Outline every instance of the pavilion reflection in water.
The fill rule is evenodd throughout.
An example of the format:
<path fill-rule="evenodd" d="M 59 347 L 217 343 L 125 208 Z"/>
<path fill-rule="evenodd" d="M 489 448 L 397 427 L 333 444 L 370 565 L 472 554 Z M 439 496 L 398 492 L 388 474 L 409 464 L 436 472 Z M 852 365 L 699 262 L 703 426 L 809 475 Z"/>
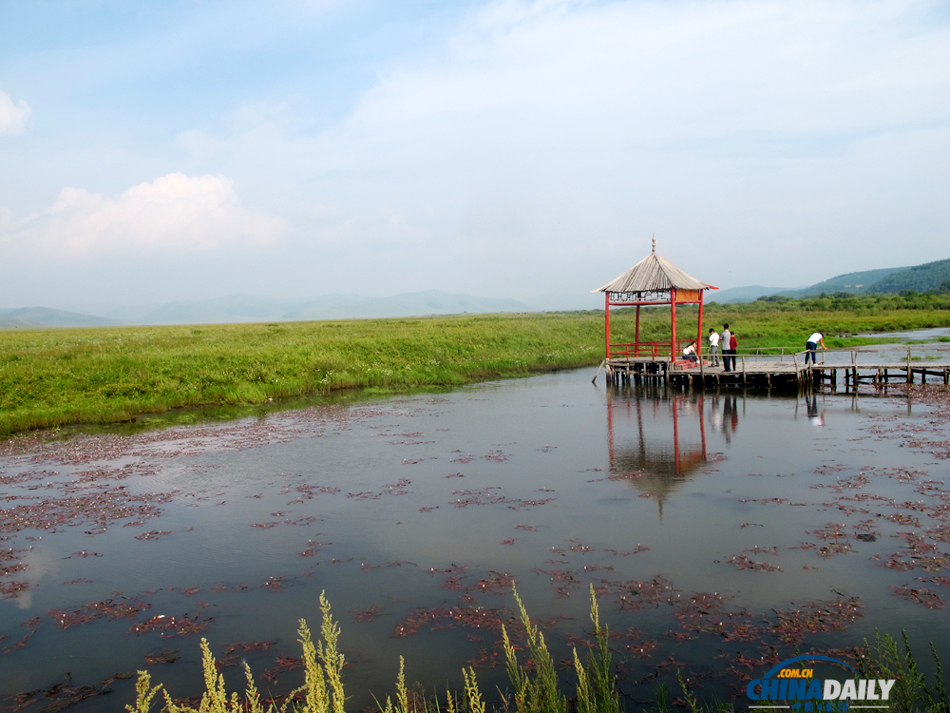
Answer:
<path fill-rule="evenodd" d="M 738 426 L 738 410 L 735 396 L 713 397 L 704 396 L 701 392 L 687 393 L 665 388 L 663 384 L 645 382 L 628 387 L 607 388 L 607 440 L 611 479 L 628 481 L 646 496 L 657 499 L 661 519 L 664 503 L 683 483 L 697 475 L 709 460 L 706 432 L 708 418 L 712 427 L 722 432 L 728 443 Z"/>

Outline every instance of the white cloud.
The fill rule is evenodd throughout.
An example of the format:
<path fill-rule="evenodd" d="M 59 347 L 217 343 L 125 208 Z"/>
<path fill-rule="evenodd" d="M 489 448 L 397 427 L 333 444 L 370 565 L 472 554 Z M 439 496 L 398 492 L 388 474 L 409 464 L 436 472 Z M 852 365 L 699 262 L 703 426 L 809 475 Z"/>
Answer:
<path fill-rule="evenodd" d="M 699 261 L 697 250 L 712 235 L 730 235 L 730 245 L 758 248 L 763 234 L 809 233 L 828 224 L 847 224 L 834 238 L 844 252 L 861 244 L 868 259 L 885 266 L 892 258 L 886 230 L 867 226 L 862 209 L 870 201 L 890 216 L 904 216 L 908 195 L 920 192 L 933 175 L 945 190 L 947 147 L 932 137 L 934 127 L 945 127 L 950 90 L 950 25 L 928 19 L 929 2 L 916 0 L 674 3 L 497 0 L 471 14 L 440 49 L 392 65 L 343 120 L 310 140 L 290 141 L 291 152 L 269 137 L 261 142 L 280 170 L 301 175 L 353 230 L 352 245 L 385 241 L 388 228 L 362 229 L 365 215 L 392 206 L 450 262 L 479 250 L 507 258 L 517 251 L 547 256 L 562 248 L 568 257 L 606 241 L 640 239 L 647 250 L 652 232 L 662 235 L 670 258 Z M 869 151 L 879 137 L 894 136 L 888 146 L 916 145 L 926 133 L 933 152 Z M 722 252 L 704 257 L 716 275 L 744 258 Z M 751 251 L 742 272 L 765 271 Z M 922 212 L 937 227 L 937 201 Z M 907 177 L 903 186 L 893 185 L 892 175 Z M 802 259 L 800 270 L 812 270 L 810 257 Z M 923 224 L 914 239 L 934 231 Z M 829 193 L 854 200 L 829 202 Z M 315 241 L 330 231 L 309 231 Z M 827 175 L 836 175 L 837 185 L 828 187 Z M 261 136 L 243 135 L 253 145 Z"/>
<path fill-rule="evenodd" d="M 920 4 L 902 0 L 826 2 L 722 2 L 702 4 L 590 3 L 567 0 L 527 3 L 510 0 L 492 3 L 457 34 L 437 61 L 395 68 L 364 99 L 344 128 L 384 144 L 414 134 L 469 147 L 472 133 L 487 134 L 503 146 L 546 143 L 559 138 L 579 143 L 597 133 L 598 144 L 686 140 L 748 131 L 789 132 L 853 131 L 887 124 L 945 118 L 950 78 L 944 69 L 950 62 L 950 27 L 914 28 L 904 14 Z"/>
<path fill-rule="evenodd" d="M 172 173 L 150 182 L 144 182 L 130 188 L 115 199 L 79 188 L 64 187 L 53 205 L 41 212 L 25 218 L 13 227 L 9 218 L 6 222 L 9 242 L 29 242 L 34 248 L 52 256 L 69 257 L 103 253 L 150 254 L 199 253 L 227 247 L 270 243 L 282 234 L 286 226 L 281 218 L 241 206 L 231 182 L 223 176 L 189 177 L 180 173 Z"/>
<path fill-rule="evenodd" d="M 25 100 L 20 100 L 18 104 L 15 104 L 9 94 L 0 90 L 0 134 L 15 134 L 22 133 L 25 129 L 28 120 L 32 112 L 30 107 Z"/>
<path fill-rule="evenodd" d="M 479 0 L 397 41 L 415 10 L 394 10 L 382 34 L 340 32 L 342 53 L 330 52 L 316 40 L 311 56 L 294 43 L 311 35 L 296 22 L 274 53 L 281 29 L 276 18 L 269 40 L 232 59 L 217 40 L 149 74 L 147 104 L 131 90 L 133 83 L 109 77 L 109 65 L 124 71 L 152 53 L 121 47 L 101 73 L 79 57 L 82 74 L 96 83 L 69 88 L 61 73 L 50 70 L 29 83 L 43 89 L 44 122 L 61 125 L 62 135 L 8 143 L 0 190 L 16 214 L 0 211 L 0 240 L 43 249 L 41 255 L 95 254 L 100 265 L 139 264 L 143 252 L 201 266 L 202 284 L 247 284 L 246 274 L 275 276 L 276 287 L 320 273 L 319 292 L 372 285 L 378 294 L 434 287 L 500 295 L 550 286 L 585 295 L 647 253 L 655 232 L 663 255 L 696 276 L 727 287 L 735 284 L 804 284 L 837 272 L 892 265 L 895 234 L 938 257 L 945 254 L 950 136 L 950 17 L 942 0 L 717 0 L 708 3 L 646 0 Z M 180 67 L 214 67 L 227 55 L 227 72 L 207 74 L 222 82 L 201 93 Z M 170 177 L 118 194 L 143 177 L 175 170 L 204 179 L 180 177 L 179 194 L 162 183 Z M 816 265 L 812 251 L 789 252 L 782 245 L 821 244 L 834 258 Z M 214 250 L 282 237 L 266 251 Z M 65 190 L 56 206 L 23 218 L 51 201 L 66 183 L 88 188 Z M 91 188 L 109 177 L 118 188 L 99 196 Z M 347 30 L 362 22 L 362 10 L 349 11 Z M 36 203 L 36 189 L 45 184 L 51 200 Z M 25 74 L 36 60 L 24 54 L 19 66 Z M 614 268 L 589 255 L 616 256 Z M 166 94 L 174 111 L 153 102 Z"/>

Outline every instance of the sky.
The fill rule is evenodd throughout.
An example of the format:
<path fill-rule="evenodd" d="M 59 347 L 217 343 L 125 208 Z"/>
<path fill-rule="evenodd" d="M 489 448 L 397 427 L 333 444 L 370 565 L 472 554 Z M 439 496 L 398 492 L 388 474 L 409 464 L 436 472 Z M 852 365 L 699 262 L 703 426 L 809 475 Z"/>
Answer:
<path fill-rule="evenodd" d="M 658 253 L 697 278 L 715 286 L 803 287 L 842 273 L 950 259 L 950 3 L 930 0 L 457 0 L 204 0 L 0 0 L 0 307 L 143 304 L 247 294 L 296 299 L 335 293 L 381 296 L 426 290 L 520 299 L 541 308 L 600 307 L 599 288 L 649 254 L 654 233 Z"/>

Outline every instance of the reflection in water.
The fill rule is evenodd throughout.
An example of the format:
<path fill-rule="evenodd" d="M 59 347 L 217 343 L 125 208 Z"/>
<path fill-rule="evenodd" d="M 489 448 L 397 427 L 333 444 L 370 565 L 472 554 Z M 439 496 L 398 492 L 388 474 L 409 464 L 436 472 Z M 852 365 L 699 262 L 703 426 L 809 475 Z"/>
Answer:
<path fill-rule="evenodd" d="M 808 412 L 808 417 L 812 424 L 817 427 L 824 426 L 825 411 L 824 408 L 820 409 L 819 408 L 816 395 L 812 395 L 810 399 L 806 399 Z"/>
<path fill-rule="evenodd" d="M 607 389 L 607 441 L 611 475 L 617 480 L 626 480 L 658 502 L 661 519 L 664 501 L 684 482 L 694 476 L 707 461 L 704 413 L 706 401 L 701 393 L 687 394 L 666 389 L 658 384 L 636 384 L 631 387 Z M 724 415 L 720 419 L 729 439 L 739 420 L 733 397 L 727 397 Z M 712 413 L 718 414 L 717 405 L 712 403 Z"/>

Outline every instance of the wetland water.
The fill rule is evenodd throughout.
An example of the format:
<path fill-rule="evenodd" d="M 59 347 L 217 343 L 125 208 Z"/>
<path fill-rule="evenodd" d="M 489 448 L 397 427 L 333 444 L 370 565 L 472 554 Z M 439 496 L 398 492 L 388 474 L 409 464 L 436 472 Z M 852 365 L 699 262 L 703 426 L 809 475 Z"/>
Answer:
<path fill-rule="evenodd" d="M 905 628 L 924 660 L 929 639 L 950 662 L 950 641 L 944 604 L 950 596 L 950 421 L 946 410 L 893 398 L 819 395 L 813 399 L 739 392 L 613 391 L 590 384 L 590 369 L 473 386 L 456 391 L 276 413 L 256 419 L 127 435 L 80 436 L 48 444 L 7 444 L 0 459 L 0 689 L 3 710 L 35 710 L 84 697 L 70 711 L 118 710 L 134 699 L 133 680 L 115 680 L 108 696 L 95 695 L 114 674 L 146 668 L 177 697 L 193 696 L 201 687 L 199 639 L 207 636 L 232 688 L 241 684 L 240 661 L 248 661 L 263 691 L 284 692 L 299 684 L 297 622 L 302 616 L 319 630 L 319 593 L 325 590 L 342 629 L 341 647 L 351 664 L 344 673 L 352 711 L 391 692 L 402 653 L 409 682 L 459 689 L 465 662 L 486 667 L 501 660 L 500 623 L 513 621 L 512 579 L 533 617 L 542 621 L 556 660 L 570 658 L 570 646 L 588 638 L 589 586 L 597 588 L 602 619 L 609 625 L 628 703 L 649 701 L 658 682 L 674 683 L 678 665 L 706 692 L 743 700 L 745 683 L 799 649 L 837 657 L 879 628 L 896 635 Z M 506 684 L 503 666 L 479 670 L 484 692 Z"/>

